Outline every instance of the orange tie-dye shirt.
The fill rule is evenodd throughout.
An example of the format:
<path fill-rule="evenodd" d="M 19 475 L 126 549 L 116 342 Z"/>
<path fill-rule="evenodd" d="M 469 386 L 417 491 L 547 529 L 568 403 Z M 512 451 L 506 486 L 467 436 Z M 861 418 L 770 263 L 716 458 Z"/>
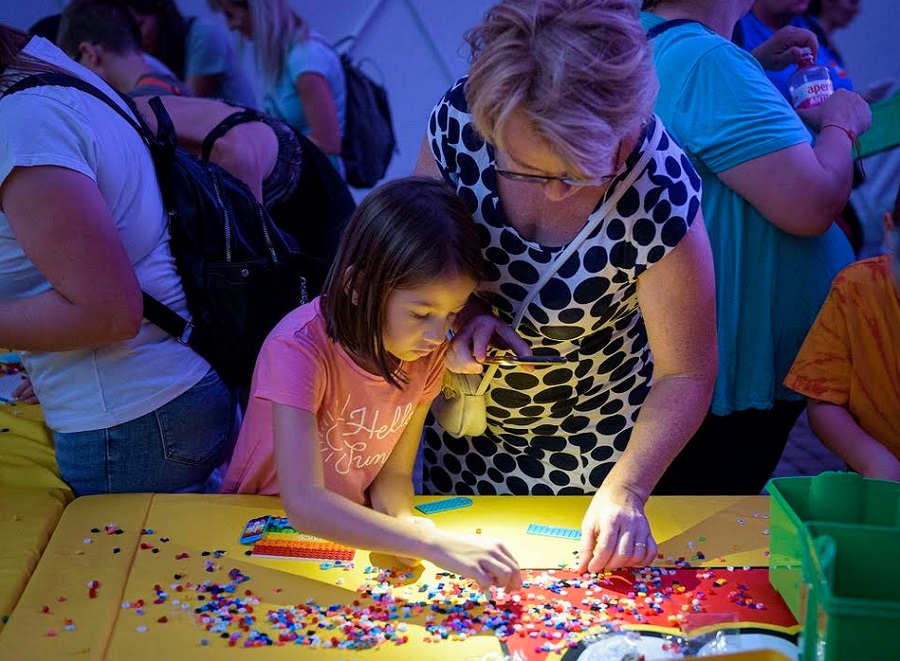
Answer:
<path fill-rule="evenodd" d="M 848 410 L 862 429 L 889 449 L 900 459 L 900 333 L 900 300 L 892 275 L 890 256 L 883 255 L 854 263 L 842 271 L 835 279 L 828 297 L 821 310 L 784 382 L 786 386 L 808 397 L 842 406 Z"/>

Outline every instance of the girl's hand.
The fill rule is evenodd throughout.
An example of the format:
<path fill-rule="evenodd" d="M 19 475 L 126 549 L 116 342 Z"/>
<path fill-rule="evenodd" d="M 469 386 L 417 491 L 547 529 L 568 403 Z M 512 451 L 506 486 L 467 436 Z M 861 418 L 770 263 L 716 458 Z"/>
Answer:
<path fill-rule="evenodd" d="M 528 343 L 520 337 L 512 327 L 492 314 L 479 314 L 470 318 L 456 334 L 449 347 L 445 360 L 445 365 L 450 372 L 479 374 L 483 368 L 482 363 L 491 347 L 511 350 L 514 354 L 528 356 L 532 355 L 532 350 Z"/>
<path fill-rule="evenodd" d="M 582 522 L 582 546 L 579 553 L 578 572 L 598 572 L 608 568 L 612 569 L 634 566 L 646 566 L 654 560 L 658 549 L 645 514 L 643 501 L 622 486 L 604 485 L 594 496 Z"/>
<path fill-rule="evenodd" d="M 475 580 L 483 590 L 491 586 L 512 590 L 521 588 L 521 578 L 518 564 L 510 552 L 499 541 L 480 536 L 467 536 L 436 530 L 433 539 L 434 552 L 429 559 L 437 565 L 447 570 Z"/>
<path fill-rule="evenodd" d="M 23 373 L 22 376 L 22 382 L 13 390 L 12 395 L 15 400 L 28 404 L 39 404 L 39 401 L 34 391 L 32 384 L 28 375 Z"/>

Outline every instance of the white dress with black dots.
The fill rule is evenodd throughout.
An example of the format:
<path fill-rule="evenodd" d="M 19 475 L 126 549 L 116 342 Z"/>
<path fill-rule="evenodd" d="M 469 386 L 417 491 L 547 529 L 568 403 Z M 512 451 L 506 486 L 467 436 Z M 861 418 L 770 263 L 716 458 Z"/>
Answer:
<path fill-rule="evenodd" d="M 665 132 L 646 170 L 622 197 L 613 211 L 554 275 L 529 306 L 517 330 L 539 354 L 561 355 L 578 360 L 563 366 L 539 367 L 530 373 L 518 368 L 499 368 L 488 393 L 488 431 L 481 437 L 457 439 L 444 432 L 430 416 L 424 435 L 424 489 L 427 494 L 593 494 L 624 450 L 652 380 L 653 362 L 637 300 L 637 276 L 665 256 L 684 237 L 700 208 L 700 179 L 681 150 Z M 442 173 L 468 205 L 481 232 L 482 251 L 491 268 L 478 290 L 508 323 L 541 273 L 565 247 L 546 247 L 522 238 L 504 218 L 497 196 L 493 148 L 476 133 L 464 95 L 465 78 L 457 82 L 432 111 L 428 131 L 432 152 Z M 636 149 L 627 159 L 625 173 L 635 165 L 660 119 L 653 117 Z M 625 176 L 624 172 L 611 185 L 617 186 Z"/>

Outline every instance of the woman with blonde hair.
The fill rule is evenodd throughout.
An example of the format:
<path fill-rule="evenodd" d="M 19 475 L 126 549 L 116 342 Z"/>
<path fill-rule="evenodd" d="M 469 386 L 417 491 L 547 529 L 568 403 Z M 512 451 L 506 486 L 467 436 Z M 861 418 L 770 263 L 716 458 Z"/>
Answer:
<path fill-rule="evenodd" d="M 329 157 L 337 169 L 343 174 L 343 165 L 340 155 L 345 116 L 346 87 L 339 56 L 312 27 L 292 10 L 287 0 L 210 0 L 211 7 L 224 14 L 230 29 L 239 33 L 244 39 L 253 42 L 256 63 L 265 83 L 264 106 L 266 112 L 281 119 L 304 134 Z"/>
<path fill-rule="evenodd" d="M 447 180 L 466 203 L 481 236 L 480 249 L 491 267 L 457 322 L 457 334 L 448 353 L 448 367 L 457 372 L 480 373 L 490 345 L 569 360 L 565 364 L 534 368 L 502 367 L 491 375 L 487 392 L 487 430 L 477 437 L 455 438 L 434 421 L 424 434 L 424 486 L 429 493 L 527 494 L 594 494 L 582 523 L 581 571 L 650 563 L 658 550 L 643 507 L 661 474 L 700 424 L 709 402 L 716 370 L 715 318 L 712 262 L 701 213 L 699 176 L 653 112 L 657 86 L 651 52 L 631 0 L 506 0 L 489 9 L 482 24 L 468 34 L 473 59 L 469 75 L 455 83 L 433 109 L 416 171 Z M 522 316 L 514 331 L 509 322 Z"/>

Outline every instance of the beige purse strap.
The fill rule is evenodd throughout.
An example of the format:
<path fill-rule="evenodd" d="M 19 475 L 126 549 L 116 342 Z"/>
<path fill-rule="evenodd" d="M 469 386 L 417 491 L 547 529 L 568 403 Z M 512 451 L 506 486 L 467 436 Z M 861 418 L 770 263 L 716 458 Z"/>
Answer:
<path fill-rule="evenodd" d="M 590 215 L 585 225 L 566 247 L 544 271 L 538 281 L 528 292 L 511 324 L 512 329 L 516 329 L 521 322 L 528 307 L 544 286 L 614 208 L 626 191 L 630 190 L 635 182 L 643 173 L 657 149 L 663 130 L 662 122 L 655 117 L 654 132 L 650 139 L 646 148 L 635 165 L 624 179 L 616 186 L 613 194 L 605 198 L 600 207 Z M 484 395 L 500 365 L 489 365 L 475 394 Z"/>

